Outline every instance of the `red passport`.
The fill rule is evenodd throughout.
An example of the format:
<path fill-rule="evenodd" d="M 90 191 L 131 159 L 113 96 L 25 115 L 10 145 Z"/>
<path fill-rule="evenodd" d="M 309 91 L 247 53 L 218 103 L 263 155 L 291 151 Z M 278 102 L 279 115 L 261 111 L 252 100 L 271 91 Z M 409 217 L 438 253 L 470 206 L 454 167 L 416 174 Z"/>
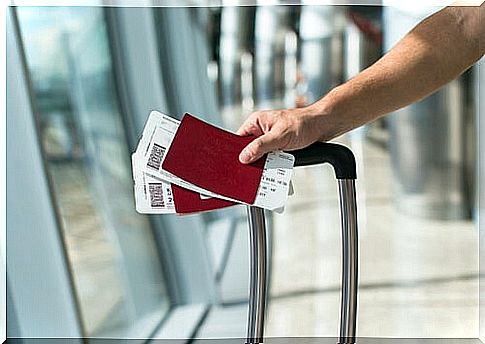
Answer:
<path fill-rule="evenodd" d="M 236 205 L 236 203 L 221 199 L 213 198 L 202 199 L 198 193 L 192 191 L 176 185 L 172 183 L 172 191 L 174 199 L 174 202 L 176 213 L 181 214 L 186 214 L 199 212 L 218 209 Z"/>
<path fill-rule="evenodd" d="M 254 137 L 243 137 L 213 126 L 186 113 L 182 120 L 171 144 L 162 165 L 163 169 L 197 186 L 224 196 L 250 204 L 254 203 L 262 176 L 266 155 L 254 163 L 247 165 L 239 162 L 239 155 L 242 150 Z"/>

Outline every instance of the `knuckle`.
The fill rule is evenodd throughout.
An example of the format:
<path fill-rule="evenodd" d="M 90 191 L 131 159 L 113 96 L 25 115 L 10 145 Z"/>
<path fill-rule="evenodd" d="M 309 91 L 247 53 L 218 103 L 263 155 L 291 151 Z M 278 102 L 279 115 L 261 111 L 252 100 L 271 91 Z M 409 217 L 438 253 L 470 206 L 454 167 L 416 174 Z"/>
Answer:
<path fill-rule="evenodd" d="M 255 140 L 254 143 L 254 148 L 257 152 L 258 151 L 263 147 L 264 143 L 262 140 Z"/>
<path fill-rule="evenodd" d="M 270 117 L 277 118 L 281 118 L 283 114 L 284 113 L 280 110 L 273 110 L 275 111 L 271 111 L 270 115 L 272 116 Z"/>
<path fill-rule="evenodd" d="M 263 115 L 263 112 L 261 111 L 254 111 L 254 113 L 253 111 L 249 117 L 250 118 L 254 120 L 258 118 Z"/>
<path fill-rule="evenodd" d="M 252 141 L 254 142 L 247 146 L 246 151 L 252 156 L 256 155 L 258 150 L 257 144 L 256 141 Z"/>

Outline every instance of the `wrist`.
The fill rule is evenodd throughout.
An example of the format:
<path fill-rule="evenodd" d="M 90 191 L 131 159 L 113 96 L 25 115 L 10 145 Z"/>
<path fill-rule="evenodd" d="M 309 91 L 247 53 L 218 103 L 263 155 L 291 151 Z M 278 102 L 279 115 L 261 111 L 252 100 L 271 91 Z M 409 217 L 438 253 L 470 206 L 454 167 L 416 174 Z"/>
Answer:
<path fill-rule="evenodd" d="M 328 141 L 340 135 L 347 130 L 341 127 L 346 124 L 341 120 L 343 120 L 338 101 L 338 89 L 333 89 L 324 97 L 312 104 L 306 107 L 306 112 L 308 113 L 309 121 L 312 125 L 312 131 L 314 131 L 314 137 L 316 141 Z"/>
<path fill-rule="evenodd" d="M 310 105 L 315 113 L 316 113 L 323 118 L 325 117 L 338 115 L 339 112 L 342 112 L 342 103 L 344 103 L 344 95 L 345 91 L 342 87 L 342 85 L 336 87 L 331 90 L 324 96 L 314 103 Z"/>

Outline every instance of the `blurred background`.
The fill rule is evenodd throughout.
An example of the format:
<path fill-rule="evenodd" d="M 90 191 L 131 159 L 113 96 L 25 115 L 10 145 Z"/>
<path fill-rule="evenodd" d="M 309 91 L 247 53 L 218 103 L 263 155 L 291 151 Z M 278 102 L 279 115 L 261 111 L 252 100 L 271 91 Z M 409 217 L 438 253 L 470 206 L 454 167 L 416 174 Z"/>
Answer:
<path fill-rule="evenodd" d="M 276 6 L 149 8 L 79 7 L 10 7 L 7 25 L 7 154 L 8 337 L 195 338 L 245 337 L 248 291 L 248 227 L 243 206 L 188 217 L 141 215 L 135 212 L 130 159 L 150 110 L 157 110 L 179 118 L 187 111 L 234 131 L 253 110 L 305 106 L 373 63 L 413 26 L 439 8 L 406 8 L 375 6 Z M 358 335 L 368 337 L 478 337 L 479 323 L 477 191 L 477 78 L 474 68 L 425 100 L 337 139 L 354 150 L 358 163 L 357 191 L 360 240 L 360 283 Z M 295 191 L 282 215 L 268 213 L 270 253 L 270 283 L 266 335 L 277 337 L 337 336 L 340 287 L 340 230 L 336 183 L 330 166 L 296 169 L 293 180 Z"/>

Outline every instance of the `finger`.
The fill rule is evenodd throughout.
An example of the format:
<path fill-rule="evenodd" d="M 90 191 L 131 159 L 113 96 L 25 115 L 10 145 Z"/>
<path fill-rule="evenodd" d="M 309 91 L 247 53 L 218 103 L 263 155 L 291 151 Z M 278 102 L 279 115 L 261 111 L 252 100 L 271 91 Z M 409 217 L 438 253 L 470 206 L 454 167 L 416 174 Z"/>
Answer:
<path fill-rule="evenodd" d="M 255 112 L 250 115 L 237 131 L 237 134 L 243 136 L 253 135 L 256 136 L 260 136 L 264 133 L 258 123 L 258 119 L 259 113 Z"/>
<path fill-rule="evenodd" d="M 241 152 L 239 156 L 240 162 L 247 164 L 251 163 L 257 160 L 267 153 L 274 150 L 278 149 L 280 144 L 280 139 L 274 134 L 270 132 L 261 136 L 260 136 L 247 145 Z"/>
<path fill-rule="evenodd" d="M 235 133 L 241 136 L 245 136 L 252 135 L 259 136 L 261 135 L 257 135 L 260 130 L 257 129 L 254 124 L 250 123 L 244 123 Z"/>
<path fill-rule="evenodd" d="M 238 129 L 236 133 L 241 136 L 247 136 L 252 135 L 257 136 L 261 136 L 263 133 L 260 127 L 255 124 L 251 123 L 245 123 Z"/>

